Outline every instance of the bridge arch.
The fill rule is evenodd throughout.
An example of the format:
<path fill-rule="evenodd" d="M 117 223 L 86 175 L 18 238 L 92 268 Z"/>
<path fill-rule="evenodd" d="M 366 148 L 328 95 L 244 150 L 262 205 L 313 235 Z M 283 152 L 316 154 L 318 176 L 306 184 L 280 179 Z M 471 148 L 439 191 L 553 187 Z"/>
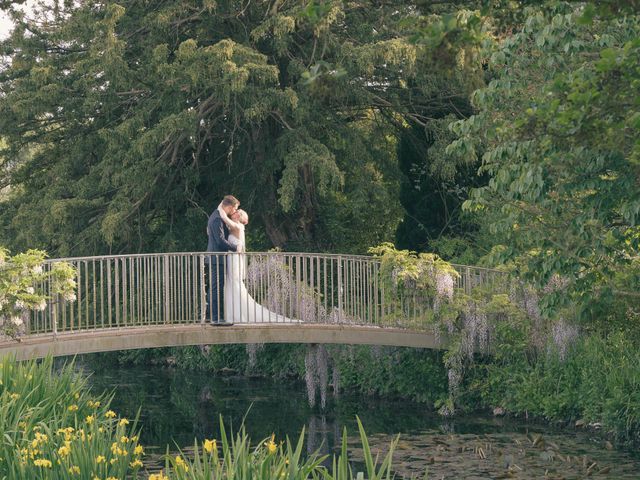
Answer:
<path fill-rule="evenodd" d="M 134 349 L 197 345 L 274 343 L 379 345 L 435 349 L 443 346 L 433 334 L 428 332 L 416 332 L 405 329 L 351 325 L 293 324 L 255 324 L 218 327 L 206 325 L 189 325 L 142 327 L 79 332 L 58 334 L 57 336 L 45 335 L 32 336 L 19 342 L 3 346 L 1 354 L 9 354 L 20 360 L 53 356 L 62 356 Z"/>

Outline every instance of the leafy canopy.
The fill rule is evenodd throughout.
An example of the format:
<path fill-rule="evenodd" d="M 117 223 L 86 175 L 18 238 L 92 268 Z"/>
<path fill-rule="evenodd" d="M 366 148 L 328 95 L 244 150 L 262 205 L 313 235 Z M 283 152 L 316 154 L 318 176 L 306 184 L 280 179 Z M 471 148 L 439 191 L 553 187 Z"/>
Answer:
<path fill-rule="evenodd" d="M 475 92 L 472 99 L 478 113 L 451 126 L 458 137 L 446 150 L 461 159 L 481 157 L 481 171 L 490 177 L 489 184 L 475 190 L 464 206 L 483 217 L 496 242 L 493 261 L 518 260 L 521 274 L 527 274 L 544 286 L 556 273 L 567 279 L 570 285 L 547 298 L 548 307 L 576 300 L 583 304 L 598 296 L 609 294 L 614 275 L 638 254 L 640 199 L 638 180 L 640 176 L 640 40 L 640 24 L 637 16 L 599 19 L 586 18 L 584 8 L 563 4 L 550 15 L 532 9 L 522 29 L 497 44 L 492 50 L 490 65 L 493 78 L 486 87 Z"/>

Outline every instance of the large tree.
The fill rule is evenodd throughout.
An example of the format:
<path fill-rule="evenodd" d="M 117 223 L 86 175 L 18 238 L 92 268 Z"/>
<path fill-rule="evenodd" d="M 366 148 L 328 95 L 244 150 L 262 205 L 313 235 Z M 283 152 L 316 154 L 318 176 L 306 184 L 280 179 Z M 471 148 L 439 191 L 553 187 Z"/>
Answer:
<path fill-rule="evenodd" d="M 395 160 L 396 134 L 410 124 L 425 126 L 433 119 L 431 112 L 451 108 L 469 92 L 476 79 L 475 59 L 446 39 L 470 16 L 453 17 L 454 23 L 408 2 L 273 1 L 258 2 L 194 0 L 153 2 L 131 0 L 119 2 L 55 2 L 27 17 L 14 9 L 15 31 L 0 47 L 6 62 L 0 76 L 0 127 L 9 147 L 2 152 L 2 186 L 11 185 L 10 199 L 3 202 L 0 217 L 4 241 L 15 247 L 38 246 L 58 255 L 204 248 L 205 217 L 224 193 L 236 193 L 252 216 L 250 237 L 254 248 L 278 247 L 363 252 L 367 246 L 393 237 L 401 208 L 398 202 L 399 172 Z M 423 25 L 436 25 L 437 35 L 420 35 Z"/>

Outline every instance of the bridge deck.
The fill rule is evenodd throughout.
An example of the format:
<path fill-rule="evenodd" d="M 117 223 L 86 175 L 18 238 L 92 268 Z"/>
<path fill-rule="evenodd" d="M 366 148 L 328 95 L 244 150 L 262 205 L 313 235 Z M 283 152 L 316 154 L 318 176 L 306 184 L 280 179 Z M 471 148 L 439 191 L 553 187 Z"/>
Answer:
<path fill-rule="evenodd" d="M 14 355 L 19 360 L 44 357 L 48 355 L 61 356 L 120 350 L 174 346 L 218 344 L 285 343 L 359 344 L 397 346 L 420 348 L 442 348 L 442 344 L 438 342 L 433 334 L 402 329 L 370 326 L 315 324 L 294 323 L 290 324 L 272 324 L 264 323 L 214 327 L 200 324 L 118 328 L 81 332 L 33 335 L 16 342 L 12 340 L 0 343 L 0 355 Z"/>

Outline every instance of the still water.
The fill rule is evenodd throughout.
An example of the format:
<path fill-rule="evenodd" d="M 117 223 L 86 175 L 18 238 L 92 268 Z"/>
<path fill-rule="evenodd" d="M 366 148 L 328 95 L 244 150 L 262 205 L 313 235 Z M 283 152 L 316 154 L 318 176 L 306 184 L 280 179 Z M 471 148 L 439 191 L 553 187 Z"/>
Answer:
<path fill-rule="evenodd" d="M 223 417 L 226 427 L 238 428 L 244 422 L 249 436 L 256 442 L 274 434 L 277 441 L 288 436 L 295 441 L 305 427 L 307 452 L 318 451 L 331 454 L 341 438 L 343 426 L 347 428 L 350 450 L 355 461 L 362 458 L 355 417 L 359 416 L 368 434 L 372 449 L 384 453 L 396 433 L 401 436 L 394 458 L 394 468 L 398 478 L 423 477 L 426 470 L 430 479 L 488 479 L 492 478 L 549 479 L 609 478 L 616 479 L 640 479 L 640 458 L 630 453 L 612 450 L 606 441 L 585 431 L 555 430 L 545 426 L 480 415 L 447 420 L 429 411 L 419 403 L 385 400 L 366 395 L 344 394 L 330 401 L 324 413 L 308 407 L 304 383 L 234 376 L 215 376 L 209 373 L 191 372 L 161 367 L 133 367 L 94 370 L 85 366 L 86 373 L 90 374 L 90 383 L 96 392 L 113 391 L 115 396 L 111 407 L 121 415 L 134 418 L 140 408 L 141 442 L 149 453 L 147 465 L 150 469 L 159 468 L 161 455 L 167 450 L 189 449 L 195 439 L 219 438 L 219 416 Z"/>

